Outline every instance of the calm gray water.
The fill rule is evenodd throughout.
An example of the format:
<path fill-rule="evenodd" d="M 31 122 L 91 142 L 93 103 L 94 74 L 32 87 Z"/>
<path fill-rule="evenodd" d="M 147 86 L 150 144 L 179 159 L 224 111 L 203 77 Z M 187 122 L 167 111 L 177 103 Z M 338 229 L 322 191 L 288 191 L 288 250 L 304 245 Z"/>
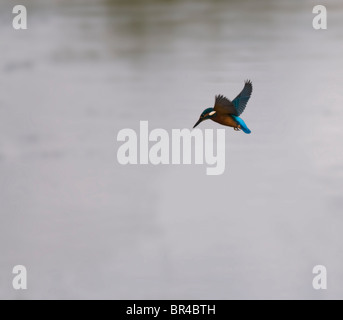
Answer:
<path fill-rule="evenodd" d="M 343 183 L 342 83 L 343 79 L 343 3 L 339 0 L 323 0 L 328 10 L 328 30 L 315 31 L 312 26 L 314 1 L 241 1 L 77 0 L 51 1 L 33 0 L 27 3 L 29 27 L 28 31 L 15 31 L 11 25 L 13 1 L 0 0 L 0 204 L 0 298 L 7 299 L 241 299 L 302 299 L 343 299 Z M 227 129 L 226 140 L 226 172 L 220 176 L 205 176 L 205 166 L 120 166 L 117 162 L 117 132 L 124 128 L 139 129 L 139 120 L 149 120 L 150 128 L 191 128 L 204 108 L 213 104 L 215 94 L 222 93 L 233 99 L 247 78 L 253 79 L 254 91 L 243 118 L 253 132 L 250 136 Z M 19 292 L 12 289 L 12 267 L 19 264 L 26 265 L 28 272 L 28 290 Z M 320 263 L 328 269 L 328 291 L 315 291 L 312 287 L 312 268 Z M 203 123 L 200 128 L 219 128 L 216 123 Z"/>

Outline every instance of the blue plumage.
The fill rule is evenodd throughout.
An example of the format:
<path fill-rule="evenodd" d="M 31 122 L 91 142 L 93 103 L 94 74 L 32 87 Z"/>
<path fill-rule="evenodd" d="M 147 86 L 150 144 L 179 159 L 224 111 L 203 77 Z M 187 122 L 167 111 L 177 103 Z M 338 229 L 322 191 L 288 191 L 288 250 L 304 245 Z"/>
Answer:
<path fill-rule="evenodd" d="M 251 132 L 251 131 L 247 126 L 245 122 L 241 118 L 237 116 L 231 115 L 234 119 L 234 120 L 238 122 L 241 127 L 241 128 L 246 134 L 250 134 Z"/>

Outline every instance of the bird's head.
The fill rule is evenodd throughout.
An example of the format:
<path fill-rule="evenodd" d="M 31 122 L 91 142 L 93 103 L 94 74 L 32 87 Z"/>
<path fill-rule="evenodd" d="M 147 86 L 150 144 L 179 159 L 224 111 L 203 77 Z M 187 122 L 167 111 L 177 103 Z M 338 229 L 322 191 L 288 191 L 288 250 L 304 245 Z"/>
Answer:
<path fill-rule="evenodd" d="M 197 127 L 199 124 L 205 120 L 207 120 L 213 118 L 215 116 L 216 112 L 213 108 L 208 108 L 204 110 L 200 116 L 199 120 L 197 122 L 194 126 L 193 128 Z"/>

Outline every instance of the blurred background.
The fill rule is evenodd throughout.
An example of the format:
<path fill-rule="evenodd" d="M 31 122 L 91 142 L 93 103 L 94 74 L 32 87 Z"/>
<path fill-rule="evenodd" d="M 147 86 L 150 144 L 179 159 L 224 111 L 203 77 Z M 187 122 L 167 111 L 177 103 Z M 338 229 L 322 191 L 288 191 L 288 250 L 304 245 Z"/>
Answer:
<path fill-rule="evenodd" d="M 328 29 L 316 31 L 312 26 L 314 1 L 142 0 L 26 0 L 20 2 L 0 0 L 0 204 L 0 299 L 343 299 L 343 184 L 342 109 L 343 53 L 343 5 L 341 0 L 322 0 L 328 11 Z M 206 176 L 204 166 L 122 166 L 117 163 L 117 132 L 124 128 L 139 129 L 139 121 L 148 119 L 150 128 L 191 128 L 205 108 L 213 105 L 215 94 L 221 93 L 232 99 L 239 93 L 248 77 L 253 81 L 254 91 L 243 117 L 252 132 L 249 136 L 228 127 L 226 137 L 226 172 L 220 176 Z M 15 31 L 12 27 L 12 10 L 15 4 L 24 4 L 28 11 L 28 31 Z M 26 265 L 28 272 L 28 291 L 15 291 L 12 287 L 12 267 L 19 264 Z M 328 291 L 315 291 L 312 286 L 312 268 L 320 263 L 328 269 Z M 219 128 L 218 124 L 208 121 L 201 128 Z"/>

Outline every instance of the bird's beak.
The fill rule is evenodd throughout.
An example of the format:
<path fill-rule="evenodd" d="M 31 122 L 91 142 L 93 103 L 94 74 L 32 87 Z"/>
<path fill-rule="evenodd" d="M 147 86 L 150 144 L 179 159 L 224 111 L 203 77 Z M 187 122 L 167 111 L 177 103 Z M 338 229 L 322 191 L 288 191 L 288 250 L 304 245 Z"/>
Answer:
<path fill-rule="evenodd" d="M 199 125 L 199 124 L 204 120 L 200 118 L 194 126 L 193 129 Z"/>

